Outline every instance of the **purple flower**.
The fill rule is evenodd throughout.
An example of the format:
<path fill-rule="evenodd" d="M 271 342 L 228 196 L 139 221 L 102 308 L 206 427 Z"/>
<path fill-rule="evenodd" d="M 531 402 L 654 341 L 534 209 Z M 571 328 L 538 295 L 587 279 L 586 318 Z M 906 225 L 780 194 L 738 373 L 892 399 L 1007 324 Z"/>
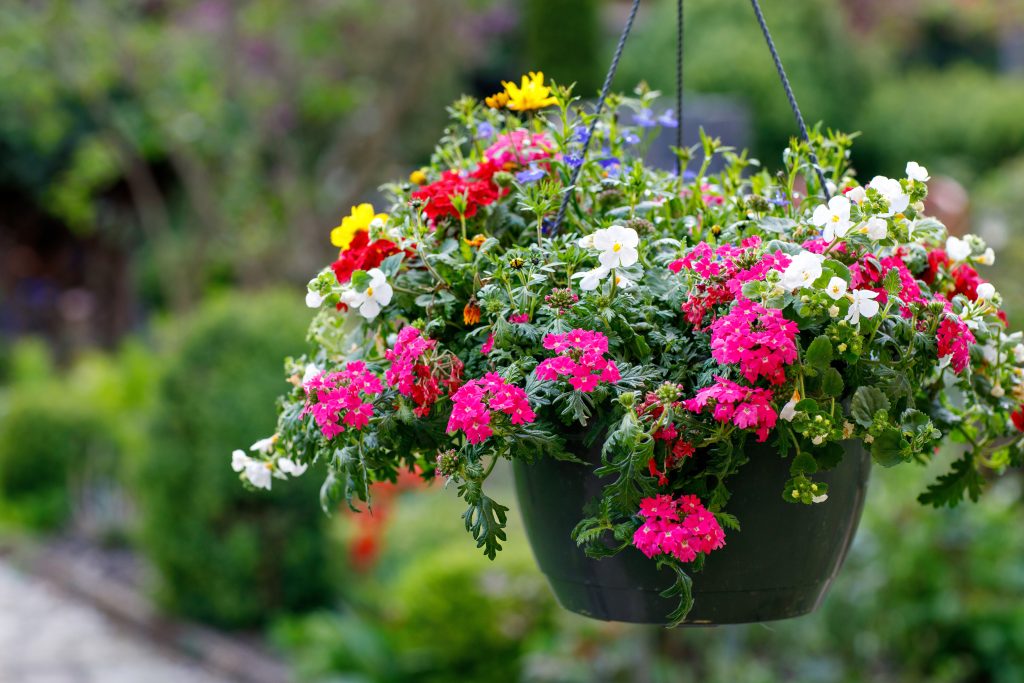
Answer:
<path fill-rule="evenodd" d="M 667 128 L 676 128 L 678 125 L 678 121 L 673 110 L 668 108 L 658 119 L 658 124 Z"/>
<path fill-rule="evenodd" d="M 569 168 L 574 169 L 578 167 L 583 164 L 583 159 L 581 154 L 574 153 L 563 156 L 564 161 Z"/>
<path fill-rule="evenodd" d="M 571 139 L 574 142 L 585 144 L 588 137 L 588 131 L 587 127 L 581 124 L 579 124 L 574 127 Z"/>
<path fill-rule="evenodd" d="M 635 133 L 631 132 L 627 132 L 622 138 L 624 143 L 628 145 L 635 145 L 640 143 L 640 137 Z"/>
<path fill-rule="evenodd" d="M 686 182 L 691 182 L 696 179 L 697 176 L 695 172 L 687 169 L 683 173 L 683 180 Z"/>
<path fill-rule="evenodd" d="M 517 181 L 522 184 L 529 184 L 538 181 L 546 175 L 546 171 L 535 167 L 531 167 L 519 172 L 515 176 Z"/>
<path fill-rule="evenodd" d="M 634 115 L 633 123 L 638 126 L 644 128 L 651 128 L 658 125 L 650 108 L 643 108 Z"/>
<path fill-rule="evenodd" d="M 780 207 L 787 206 L 791 203 L 780 193 L 776 194 L 774 198 L 769 199 L 769 202 L 774 205 Z"/>
<path fill-rule="evenodd" d="M 485 121 L 478 124 L 476 130 L 476 139 L 487 139 L 493 137 L 495 134 L 495 130 L 492 124 Z"/>

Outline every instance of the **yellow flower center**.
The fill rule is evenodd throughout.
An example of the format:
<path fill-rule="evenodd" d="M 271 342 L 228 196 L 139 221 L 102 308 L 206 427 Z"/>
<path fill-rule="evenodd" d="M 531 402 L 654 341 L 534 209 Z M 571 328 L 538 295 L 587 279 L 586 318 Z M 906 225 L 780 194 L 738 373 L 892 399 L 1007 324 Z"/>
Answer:
<path fill-rule="evenodd" d="M 372 287 L 368 287 L 367 290 L 367 294 L 368 296 L 372 296 L 373 294 L 373 289 Z"/>
<path fill-rule="evenodd" d="M 835 222 L 839 222 L 840 220 L 840 216 L 838 215 L 833 215 L 832 217 L 832 221 Z"/>
<path fill-rule="evenodd" d="M 615 243 L 612 248 L 612 251 L 617 252 L 621 251 L 621 244 L 619 243 Z"/>

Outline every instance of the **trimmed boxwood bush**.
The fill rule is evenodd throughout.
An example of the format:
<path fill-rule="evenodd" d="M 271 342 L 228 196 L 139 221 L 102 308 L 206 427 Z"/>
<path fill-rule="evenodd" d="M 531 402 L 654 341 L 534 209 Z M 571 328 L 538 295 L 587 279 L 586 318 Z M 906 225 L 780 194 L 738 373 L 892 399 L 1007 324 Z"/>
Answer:
<path fill-rule="evenodd" d="M 230 466 L 232 449 L 265 436 L 275 425 L 273 402 L 284 382 L 280 360 L 284 355 L 301 351 L 307 314 L 290 293 L 253 293 L 217 299 L 177 325 L 166 353 L 147 445 L 136 464 L 134 488 L 142 515 L 140 545 L 159 573 L 158 597 L 168 610 L 226 627 L 256 626 L 275 613 L 299 610 L 323 604 L 332 593 L 324 538 L 327 518 L 316 503 L 320 477 L 315 471 L 294 481 L 276 481 L 272 491 L 247 492 Z"/>

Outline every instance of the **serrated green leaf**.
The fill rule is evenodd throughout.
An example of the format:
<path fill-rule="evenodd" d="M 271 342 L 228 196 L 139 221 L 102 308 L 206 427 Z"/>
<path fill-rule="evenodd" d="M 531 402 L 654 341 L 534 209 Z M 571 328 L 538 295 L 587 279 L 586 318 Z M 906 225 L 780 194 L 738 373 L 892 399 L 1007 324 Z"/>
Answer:
<path fill-rule="evenodd" d="M 900 274 L 898 270 L 892 267 L 885 275 L 882 282 L 883 287 L 890 296 L 898 296 L 902 290 L 902 282 L 900 278 Z"/>
<path fill-rule="evenodd" d="M 862 386 L 857 389 L 851 401 L 851 415 L 857 423 L 864 427 L 870 427 L 873 421 L 875 413 L 881 410 L 887 412 L 890 408 L 890 402 L 883 392 L 874 386 Z"/>
<path fill-rule="evenodd" d="M 884 467 L 890 467 L 904 462 L 903 451 L 904 441 L 902 435 L 898 430 L 892 429 L 887 429 L 874 439 L 871 445 L 871 454 L 874 461 Z"/>
<path fill-rule="evenodd" d="M 822 391 L 827 395 L 833 397 L 838 397 L 842 395 L 845 386 L 841 375 L 837 369 L 833 367 L 828 367 L 823 372 L 821 379 L 821 383 Z"/>
<path fill-rule="evenodd" d="M 964 457 L 954 462 L 951 471 L 939 477 L 936 482 L 928 486 L 926 491 L 918 496 L 918 501 L 923 504 L 929 504 L 936 508 L 944 506 L 954 507 L 960 503 L 966 494 L 973 501 L 977 501 L 981 494 L 983 481 L 980 474 L 974 466 L 973 454 L 967 453 Z"/>
<path fill-rule="evenodd" d="M 808 364 L 818 369 L 823 369 L 829 366 L 833 358 L 833 352 L 831 340 L 825 335 L 816 338 L 808 347 L 805 352 L 805 359 Z"/>
<path fill-rule="evenodd" d="M 806 452 L 802 452 L 793 459 L 790 469 L 791 474 L 812 474 L 818 470 L 818 464 L 813 456 Z"/>

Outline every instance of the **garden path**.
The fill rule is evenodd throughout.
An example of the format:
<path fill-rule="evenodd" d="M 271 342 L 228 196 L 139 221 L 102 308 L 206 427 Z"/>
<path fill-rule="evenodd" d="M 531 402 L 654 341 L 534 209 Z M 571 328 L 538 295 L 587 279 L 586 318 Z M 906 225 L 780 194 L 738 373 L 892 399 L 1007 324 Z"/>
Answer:
<path fill-rule="evenodd" d="M 135 636 L 95 608 L 66 595 L 43 580 L 22 573 L 0 560 L 0 683 L 228 683 L 228 679 L 217 677 Z"/>

